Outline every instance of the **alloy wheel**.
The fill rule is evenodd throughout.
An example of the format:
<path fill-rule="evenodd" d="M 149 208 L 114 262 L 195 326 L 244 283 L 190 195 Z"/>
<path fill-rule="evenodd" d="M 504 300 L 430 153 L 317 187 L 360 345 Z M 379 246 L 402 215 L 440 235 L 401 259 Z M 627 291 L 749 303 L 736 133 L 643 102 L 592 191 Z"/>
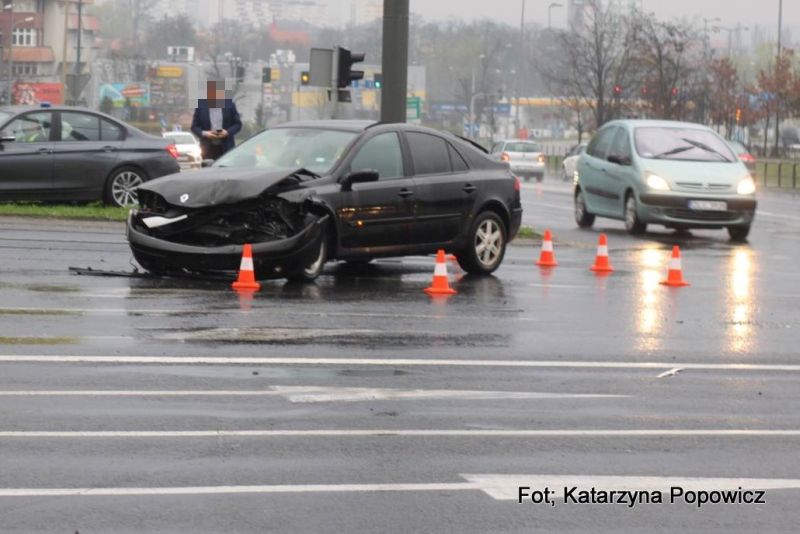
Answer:
<path fill-rule="evenodd" d="M 486 219 L 480 225 L 476 233 L 475 242 L 475 249 L 477 258 L 483 265 L 488 267 L 494 264 L 498 259 L 502 253 L 503 245 L 503 236 L 502 231 L 498 224 L 492 219 Z"/>
<path fill-rule="evenodd" d="M 114 202 L 119 206 L 127 206 L 135 204 L 138 200 L 138 196 L 135 189 L 143 183 L 141 176 L 133 171 L 125 170 L 115 176 L 111 185 L 111 192 Z"/>

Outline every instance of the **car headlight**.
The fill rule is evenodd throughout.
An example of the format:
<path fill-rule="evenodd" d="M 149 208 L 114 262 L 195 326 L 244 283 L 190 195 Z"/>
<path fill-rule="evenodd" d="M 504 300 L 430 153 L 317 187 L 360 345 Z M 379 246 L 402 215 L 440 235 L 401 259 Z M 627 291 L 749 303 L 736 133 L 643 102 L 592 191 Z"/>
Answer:
<path fill-rule="evenodd" d="M 646 177 L 646 183 L 649 188 L 656 190 L 665 191 L 670 189 L 668 182 L 664 179 L 656 174 L 648 173 Z"/>
<path fill-rule="evenodd" d="M 756 192 L 756 186 L 754 180 L 748 176 L 739 182 L 737 189 L 737 193 L 741 195 L 750 195 Z"/>

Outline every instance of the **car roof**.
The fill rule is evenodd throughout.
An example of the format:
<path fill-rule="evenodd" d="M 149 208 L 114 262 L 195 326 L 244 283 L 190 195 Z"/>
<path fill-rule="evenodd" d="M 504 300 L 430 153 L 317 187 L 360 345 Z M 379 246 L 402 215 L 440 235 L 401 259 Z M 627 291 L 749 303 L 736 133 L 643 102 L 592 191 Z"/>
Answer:
<path fill-rule="evenodd" d="M 701 124 L 688 122 L 664 120 L 632 119 L 625 119 L 623 120 L 616 120 L 606 123 L 603 127 L 614 125 L 620 126 L 639 127 L 681 128 L 686 128 L 701 129 L 705 130 L 710 129 L 706 126 Z"/>
<path fill-rule="evenodd" d="M 323 129 L 340 130 L 356 132 L 364 131 L 371 126 L 378 124 L 374 121 L 366 120 L 318 120 L 296 121 L 284 123 L 273 128 L 304 128 Z"/>
<path fill-rule="evenodd" d="M 539 141 L 538 141 L 534 139 L 525 139 L 513 138 L 511 139 L 507 139 L 499 141 L 499 142 L 504 143 L 530 143 L 539 144 Z"/>

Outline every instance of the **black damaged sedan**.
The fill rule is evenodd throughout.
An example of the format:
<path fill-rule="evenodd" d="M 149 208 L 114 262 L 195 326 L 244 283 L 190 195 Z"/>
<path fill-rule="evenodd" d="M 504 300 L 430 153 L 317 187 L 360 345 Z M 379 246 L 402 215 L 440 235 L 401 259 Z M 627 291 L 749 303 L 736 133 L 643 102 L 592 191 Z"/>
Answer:
<path fill-rule="evenodd" d="M 222 157 L 212 166 L 193 173 L 176 174 L 148 182 L 138 188 L 139 207 L 132 210 L 128 218 L 127 235 L 133 254 L 142 267 L 154 273 L 236 273 L 244 244 L 252 244 L 256 277 L 314 280 L 329 259 L 361 263 L 380 257 L 428 254 L 442 248 L 457 255 L 458 261 L 468 273 L 490 274 L 502 263 L 507 243 L 517 235 L 521 222 L 520 185 L 505 163 L 494 161 L 477 147 L 454 136 L 429 129 L 401 124 L 380 124 L 364 121 L 318 121 L 289 123 L 260 133 Z"/>

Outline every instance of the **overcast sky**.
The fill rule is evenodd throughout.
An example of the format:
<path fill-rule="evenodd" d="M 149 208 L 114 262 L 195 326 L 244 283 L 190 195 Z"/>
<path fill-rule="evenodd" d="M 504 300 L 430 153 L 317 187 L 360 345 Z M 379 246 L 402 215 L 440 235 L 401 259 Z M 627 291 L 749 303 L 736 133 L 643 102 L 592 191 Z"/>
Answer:
<path fill-rule="evenodd" d="M 734 26 L 738 23 L 750 26 L 758 24 L 777 28 L 778 8 L 778 0 L 641 0 L 645 10 L 655 12 L 659 18 L 687 18 L 702 23 L 702 19 L 720 17 L 725 25 Z M 427 19 L 445 19 L 460 18 L 467 20 L 478 18 L 486 18 L 519 25 L 522 0 L 410 0 L 412 11 L 420 14 Z M 526 20 L 539 23 L 546 27 L 548 7 L 553 0 L 526 0 Z M 795 32 L 800 31 L 800 0 L 784 0 L 784 25 L 792 27 Z M 566 22 L 566 8 L 553 8 L 553 26 L 564 26 Z M 566 0 L 555 0 L 566 5 Z M 795 41 L 800 36 L 794 34 Z"/>

